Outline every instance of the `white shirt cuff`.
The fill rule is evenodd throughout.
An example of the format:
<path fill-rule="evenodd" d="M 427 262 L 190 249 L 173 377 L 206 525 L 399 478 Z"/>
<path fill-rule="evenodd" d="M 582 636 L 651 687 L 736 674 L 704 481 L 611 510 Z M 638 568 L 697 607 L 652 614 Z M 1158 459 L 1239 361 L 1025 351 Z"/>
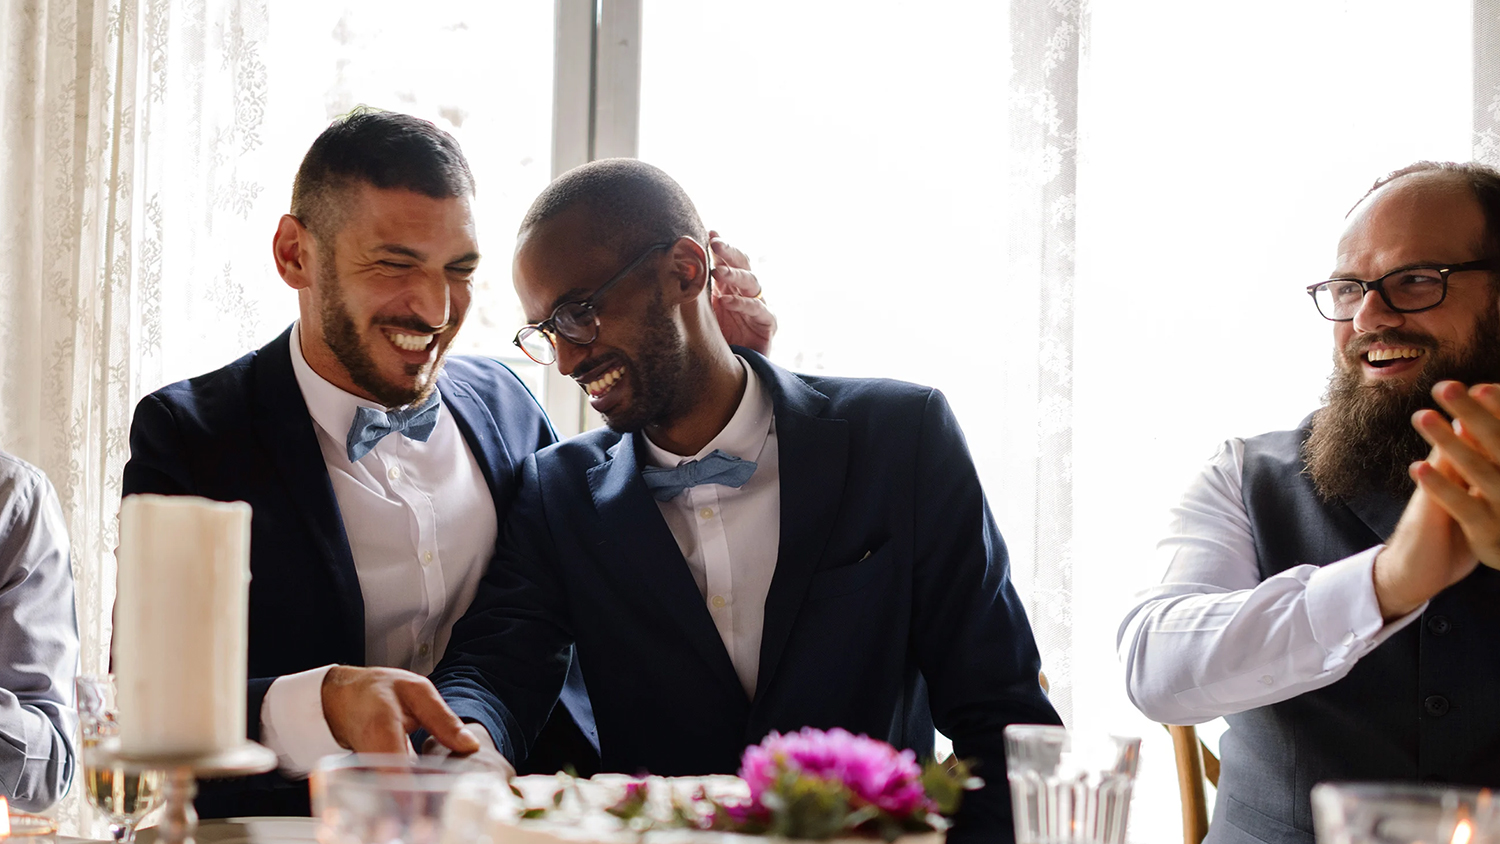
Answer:
<path fill-rule="evenodd" d="M 1306 605 L 1314 638 L 1326 651 L 1324 670 L 1333 670 L 1342 665 L 1356 661 L 1419 616 L 1426 607 L 1425 603 L 1410 614 L 1386 624 L 1382 617 L 1374 589 L 1373 572 L 1375 557 L 1386 547 L 1381 544 L 1336 562 L 1320 567 L 1307 582 Z"/>
<path fill-rule="evenodd" d="M 326 666 L 279 677 L 268 688 L 260 712 L 262 741 L 277 754 L 280 771 L 290 779 L 305 779 L 324 756 L 350 752 L 334 739 L 324 717 L 321 693 L 322 685 L 327 672 L 334 666 Z"/>

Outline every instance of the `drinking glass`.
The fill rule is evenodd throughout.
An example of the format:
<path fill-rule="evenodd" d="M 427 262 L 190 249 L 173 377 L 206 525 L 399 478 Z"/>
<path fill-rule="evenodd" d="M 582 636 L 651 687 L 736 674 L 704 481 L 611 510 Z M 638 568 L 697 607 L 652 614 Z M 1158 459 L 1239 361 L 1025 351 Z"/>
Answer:
<path fill-rule="evenodd" d="M 1494 844 L 1500 841 L 1500 802 L 1490 790 L 1395 783 L 1322 783 L 1312 789 L 1313 821 L 1318 844 Z"/>
<path fill-rule="evenodd" d="M 325 757 L 311 776 L 310 784 L 314 815 L 318 820 L 319 844 L 438 844 L 442 839 L 445 803 L 462 773 L 473 769 L 471 764 L 445 758 L 379 754 L 354 754 Z"/>
<path fill-rule="evenodd" d="M 1075 735 L 1061 727 L 1040 725 L 1012 725 L 1005 728 L 1006 756 L 1017 844 L 1125 844 L 1129 805 L 1139 759 L 1140 739 L 1114 736 Z"/>
<path fill-rule="evenodd" d="M 88 801 L 106 818 L 113 841 L 129 844 L 134 841 L 136 827 L 142 818 L 157 805 L 161 798 L 165 778 L 163 772 L 152 770 L 131 772 L 116 763 L 100 758 L 106 746 L 116 744 L 119 736 L 114 675 L 81 675 L 75 681 L 81 735 L 80 752 Z"/>

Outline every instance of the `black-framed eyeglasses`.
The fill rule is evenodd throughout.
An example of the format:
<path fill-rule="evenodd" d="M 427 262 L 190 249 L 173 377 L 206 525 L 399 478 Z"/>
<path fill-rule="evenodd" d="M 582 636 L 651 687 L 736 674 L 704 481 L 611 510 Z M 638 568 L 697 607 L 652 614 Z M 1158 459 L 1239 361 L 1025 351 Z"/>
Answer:
<path fill-rule="evenodd" d="M 1308 286 L 1307 290 L 1322 317 L 1332 321 L 1350 321 L 1355 317 L 1368 291 L 1376 290 L 1388 308 L 1399 313 L 1415 313 L 1435 308 L 1446 299 L 1449 275 L 1458 272 L 1496 269 L 1495 259 L 1482 259 L 1451 265 L 1426 265 L 1401 268 L 1371 281 L 1352 278 L 1334 278 Z"/>
<path fill-rule="evenodd" d="M 576 345 L 588 345 L 598 338 L 599 322 L 596 309 L 599 299 L 614 286 L 627 277 L 655 252 L 673 246 L 675 240 L 653 244 L 582 301 L 564 303 L 558 306 L 546 320 L 521 327 L 512 341 L 531 359 L 541 365 L 549 365 L 557 360 L 555 336 L 559 336 Z"/>

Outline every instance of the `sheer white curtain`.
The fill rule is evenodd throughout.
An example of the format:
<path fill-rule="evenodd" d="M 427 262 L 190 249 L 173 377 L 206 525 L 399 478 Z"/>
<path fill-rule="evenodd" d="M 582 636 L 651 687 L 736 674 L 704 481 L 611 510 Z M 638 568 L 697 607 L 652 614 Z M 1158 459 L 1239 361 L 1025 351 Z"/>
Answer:
<path fill-rule="evenodd" d="M 129 416 L 143 388 L 158 386 L 165 359 L 226 356 L 259 330 L 257 304 L 244 293 L 241 264 L 244 216 L 263 186 L 246 175 L 260 145 L 266 70 L 260 48 L 266 25 L 264 1 L 254 0 L 0 0 L 0 217 L 0 407 L 0 446 L 41 467 L 55 483 L 67 517 L 73 548 L 84 671 L 102 671 L 107 664 L 120 472 L 128 453 Z M 75 791 L 63 813 L 64 828 L 89 828 Z"/>

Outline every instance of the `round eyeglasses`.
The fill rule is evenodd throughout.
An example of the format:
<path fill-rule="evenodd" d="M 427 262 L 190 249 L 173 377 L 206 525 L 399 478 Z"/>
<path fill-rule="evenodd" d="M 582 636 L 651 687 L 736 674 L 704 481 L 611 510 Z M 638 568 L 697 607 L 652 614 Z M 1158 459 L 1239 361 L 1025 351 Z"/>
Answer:
<path fill-rule="evenodd" d="M 616 284 L 628 276 L 654 252 L 673 246 L 675 240 L 653 244 L 582 301 L 559 304 L 547 319 L 522 327 L 512 340 L 530 359 L 541 365 L 549 365 L 556 361 L 556 336 L 576 345 L 589 345 L 597 339 L 599 328 L 597 305 L 601 297 Z"/>
<path fill-rule="evenodd" d="M 1448 266 L 1436 265 L 1414 266 L 1396 270 L 1372 281 L 1350 278 L 1334 278 L 1308 286 L 1307 290 L 1322 317 L 1332 321 L 1351 321 L 1359 310 L 1368 291 L 1375 290 L 1389 309 L 1399 313 L 1415 313 L 1435 308 L 1445 300 L 1449 275 L 1458 272 L 1495 269 L 1494 259 L 1483 259 Z"/>

